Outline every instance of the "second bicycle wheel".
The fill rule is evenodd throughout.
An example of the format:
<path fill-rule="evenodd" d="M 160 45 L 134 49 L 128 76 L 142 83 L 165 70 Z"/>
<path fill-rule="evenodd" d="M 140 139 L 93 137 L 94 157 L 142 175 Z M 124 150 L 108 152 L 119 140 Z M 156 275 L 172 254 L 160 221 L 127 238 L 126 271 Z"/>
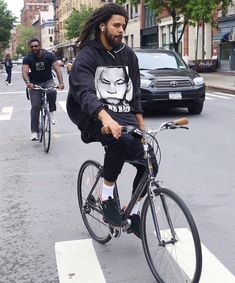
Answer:
<path fill-rule="evenodd" d="M 195 223 L 188 209 L 180 197 L 170 190 L 161 188 L 161 189 L 154 189 L 155 194 L 153 200 L 153 209 L 156 214 L 156 218 L 158 223 L 161 240 L 159 243 L 153 219 L 149 198 L 146 199 L 143 207 L 141 216 L 142 242 L 146 258 L 149 266 L 157 282 L 164 283 L 190 283 L 188 282 L 198 283 L 200 278 L 202 265 L 202 259 L 200 239 L 198 233 Z M 172 222 L 172 226 L 168 224 Z"/>
<path fill-rule="evenodd" d="M 102 166 L 97 162 L 92 160 L 88 160 L 82 164 L 78 176 L 77 184 L 77 188 L 78 200 L 82 217 L 87 229 L 92 237 L 97 241 L 101 243 L 106 243 L 111 239 L 110 232 L 108 225 L 104 221 L 102 212 L 100 208 L 100 200 L 99 200 L 102 190 L 102 181 L 101 174 Z"/>
<path fill-rule="evenodd" d="M 49 152 L 51 139 L 51 123 L 49 111 L 45 111 L 44 115 L 43 132 L 43 140 L 44 150 L 47 154 Z"/>

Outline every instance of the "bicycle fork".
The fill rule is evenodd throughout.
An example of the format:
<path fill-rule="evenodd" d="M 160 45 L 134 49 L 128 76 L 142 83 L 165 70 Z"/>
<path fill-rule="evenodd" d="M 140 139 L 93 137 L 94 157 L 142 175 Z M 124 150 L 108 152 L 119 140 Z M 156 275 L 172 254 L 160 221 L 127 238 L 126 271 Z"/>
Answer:
<path fill-rule="evenodd" d="M 149 186 L 148 195 L 149 195 L 150 205 L 151 211 L 155 229 L 156 236 L 158 240 L 158 245 L 161 246 L 165 247 L 168 244 L 174 244 L 177 242 L 176 235 L 171 218 L 167 205 L 165 196 L 164 194 L 160 192 L 159 194 L 161 202 L 162 205 L 164 210 L 165 216 L 167 220 L 168 225 L 171 232 L 171 239 L 167 241 L 163 240 L 162 241 L 161 233 L 157 217 L 157 213 L 154 204 L 155 194 L 154 190 L 156 191 L 157 189 L 153 189 L 154 187 L 161 188 L 159 182 L 154 182 L 154 186 L 152 185 L 152 181 Z"/>

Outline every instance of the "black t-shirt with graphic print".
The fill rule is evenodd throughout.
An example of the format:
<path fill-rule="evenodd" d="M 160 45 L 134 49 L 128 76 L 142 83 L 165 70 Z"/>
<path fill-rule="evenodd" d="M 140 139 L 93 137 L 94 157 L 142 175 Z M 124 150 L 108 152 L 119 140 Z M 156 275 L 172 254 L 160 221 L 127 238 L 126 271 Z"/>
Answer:
<path fill-rule="evenodd" d="M 40 57 L 39 58 L 32 53 L 30 53 L 24 57 L 23 62 L 23 64 L 28 65 L 29 65 L 30 71 L 31 71 L 29 75 L 30 79 L 30 82 L 34 83 L 38 83 L 47 81 L 53 78 L 52 73 L 52 64 L 57 60 L 54 54 L 45 50 L 42 50 L 42 56 Z"/>

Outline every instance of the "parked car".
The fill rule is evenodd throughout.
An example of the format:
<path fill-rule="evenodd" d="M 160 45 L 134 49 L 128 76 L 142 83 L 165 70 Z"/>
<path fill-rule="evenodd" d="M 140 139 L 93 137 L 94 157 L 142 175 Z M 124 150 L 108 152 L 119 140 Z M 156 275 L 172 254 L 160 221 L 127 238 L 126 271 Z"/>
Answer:
<path fill-rule="evenodd" d="M 23 63 L 23 58 L 19 58 L 18 60 L 17 58 L 17 65 L 19 65 Z"/>
<path fill-rule="evenodd" d="M 141 99 L 143 110 L 152 110 L 156 108 L 165 106 L 173 108 L 180 107 L 187 108 L 191 114 L 200 114 L 202 111 L 205 98 L 205 86 L 204 79 L 194 70 L 190 69 L 178 53 L 170 50 L 162 49 L 152 49 L 148 50 L 144 49 L 134 50 L 138 58 L 141 77 Z"/>
<path fill-rule="evenodd" d="M 75 58 L 71 58 L 73 59 L 71 61 L 67 63 L 67 73 L 69 74 L 71 70 L 73 64 L 75 60 Z"/>

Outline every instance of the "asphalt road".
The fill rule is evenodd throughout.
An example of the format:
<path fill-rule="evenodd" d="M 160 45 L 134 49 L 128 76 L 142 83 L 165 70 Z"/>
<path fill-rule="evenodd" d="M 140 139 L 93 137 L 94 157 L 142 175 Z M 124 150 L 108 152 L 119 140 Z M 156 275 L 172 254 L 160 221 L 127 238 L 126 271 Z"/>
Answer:
<path fill-rule="evenodd" d="M 32 283 L 59 282 L 55 246 L 59 243 L 83 243 L 82 240 L 90 238 L 81 219 L 77 203 L 76 182 L 78 169 L 86 159 L 93 159 L 103 162 L 103 149 L 96 143 L 86 145 L 81 142 L 79 133 L 63 109 L 66 98 L 66 91 L 58 93 L 58 110 L 56 115 L 57 123 L 53 130 L 51 149 L 46 155 L 40 143 L 30 141 L 29 104 L 24 93 L 25 87 L 20 74 L 20 66 L 14 68 L 13 85 L 8 87 L 4 84 L 5 74 L 0 73 L 0 127 L 1 131 L 0 142 L 0 283 Z M 190 115 L 183 109 L 146 115 L 146 127 L 155 128 L 163 121 L 175 119 L 184 116 L 188 117 L 190 130 L 165 131 L 159 136 L 162 152 L 162 160 L 160 168 L 159 178 L 164 180 L 166 186 L 176 191 L 187 203 L 197 223 L 202 243 L 219 261 L 220 266 L 229 270 L 232 280 L 225 283 L 234 282 L 235 267 L 233 242 L 235 231 L 235 192 L 235 176 L 233 172 L 235 156 L 234 146 L 235 142 L 234 121 L 235 98 L 228 95 L 208 93 L 203 114 L 196 116 Z M 103 275 L 107 283 L 128 282 L 154 282 L 145 259 L 140 241 L 133 235 L 124 234 L 118 239 L 114 239 L 104 246 L 93 241 L 93 246 Z M 134 171 L 131 166 L 125 165 L 123 173 L 118 182 L 122 203 L 126 203 L 130 195 L 132 178 Z M 94 266 L 87 261 L 88 255 L 82 259 L 87 265 L 86 276 L 94 273 Z M 214 271 L 207 283 L 217 283 L 218 271 L 214 266 Z M 67 74 L 63 69 L 67 90 L 68 89 Z M 63 282 L 72 282 L 73 274 L 70 274 L 71 279 Z M 73 262 L 75 258 L 68 259 Z M 83 283 L 88 281 L 78 281 Z"/>

